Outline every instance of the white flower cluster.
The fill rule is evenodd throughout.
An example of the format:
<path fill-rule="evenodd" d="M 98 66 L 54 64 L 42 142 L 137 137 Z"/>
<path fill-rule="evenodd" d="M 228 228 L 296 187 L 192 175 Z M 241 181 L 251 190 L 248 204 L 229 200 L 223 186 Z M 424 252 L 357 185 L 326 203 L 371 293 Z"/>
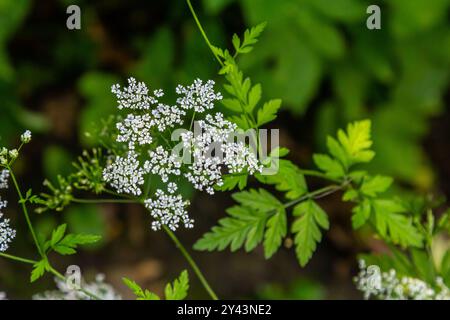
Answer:
<path fill-rule="evenodd" d="M 238 128 L 236 124 L 226 120 L 221 113 L 217 113 L 213 116 L 209 113 L 204 120 L 197 121 L 202 133 L 197 135 L 190 133 L 181 136 L 184 146 L 190 149 L 193 155 L 194 161 L 188 168 L 189 170 L 185 175 L 195 188 L 201 191 L 204 190 L 210 194 L 214 194 L 213 186 L 217 184 L 219 186 L 223 185 L 222 173 L 225 168 L 229 173 L 239 173 L 247 170 L 249 175 L 262 170 L 262 166 L 257 159 L 255 153 L 242 142 L 235 142 L 234 138 Z"/>
<path fill-rule="evenodd" d="M 21 136 L 21 142 L 25 144 L 29 143 L 31 141 L 32 135 L 31 131 L 30 130 L 26 130 Z"/>
<path fill-rule="evenodd" d="M 7 207 L 7 201 L 2 200 L 0 196 L 0 252 L 4 252 L 9 248 L 9 244 L 12 242 L 16 235 L 16 231 L 9 226 L 9 219 L 2 219 L 3 215 L 1 210 Z M 8 184 L 9 172 L 8 170 L 2 170 L 0 173 L 0 189 L 4 189 L 8 188 Z"/>
<path fill-rule="evenodd" d="M 441 278 L 436 278 L 436 283 L 437 291 L 425 282 L 419 279 L 397 275 L 396 271 L 393 269 L 387 272 L 381 272 L 378 266 L 366 266 L 365 261 L 361 260 L 359 263 L 360 270 L 358 275 L 354 279 L 358 290 L 362 291 L 366 300 L 372 296 L 384 300 L 450 300 L 450 291 Z"/>
<path fill-rule="evenodd" d="M 196 112 L 203 113 L 205 110 L 214 108 L 214 102 L 217 101 L 222 100 L 222 94 L 214 92 L 214 81 L 208 80 L 204 85 L 201 79 L 196 79 L 192 85 L 185 87 L 179 84 L 176 89 L 176 93 L 183 96 L 177 99 L 177 103 L 184 109 L 192 109 Z"/>
<path fill-rule="evenodd" d="M 0 301 L 3 300 L 7 300 L 7 297 L 5 292 L 0 292 Z"/>
<path fill-rule="evenodd" d="M 61 280 L 62 279 L 55 278 L 55 282 L 58 290 L 46 291 L 42 293 L 37 294 L 33 296 L 33 300 L 91 300 L 92 298 L 85 293 L 79 290 L 75 290 L 69 287 L 66 282 Z M 111 285 L 105 282 L 105 276 L 102 274 L 98 274 L 93 282 L 87 283 L 82 281 L 81 287 L 85 290 L 93 294 L 99 298 L 103 300 L 122 300 L 122 298 Z"/>
<path fill-rule="evenodd" d="M 137 154 L 132 150 L 130 150 L 125 157 L 117 156 L 111 163 L 107 165 L 103 172 L 103 179 L 106 181 L 120 193 L 126 193 L 138 196 L 142 193 L 140 186 L 144 184 L 144 169 L 140 165 Z"/>
<path fill-rule="evenodd" d="M 151 174 L 159 176 L 162 181 L 168 184 L 169 195 L 160 190 L 155 193 L 156 200 L 148 199 L 145 203 L 151 214 L 156 220 L 151 227 L 156 230 L 166 225 L 173 230 L 177 229 L 180 223 L 191 229 L 193 221 L 187 214 L 186 208 L 189 204 L 179 195 L 175 195 L 176 186 L 170 179 L 174 177 L 187 179 L 196 189 L 214 194 L 214 185 L 223 185 L 222 175 L 226 172 L 233 173 L 247 172 L 252 174 L 263 169 L 254 152 L 243 142 L 234 142 L 234 136 L 238 129 L 237 125 L 224 119 L 221 113 L 208 114 L 198 121 L 195 127 L 200 129 L 199 135 L 192 127 L 192 118 L 190 128 L 181 134 L 182 146 L 194 159 L 185 164 L 180 156 L 171 150 L 167 139 L 157 139 L 168 130 L 181 129 L 185 123 L 187 111 L 199 116 L 206 111 L 214 108 L 214 103 L 222 98 L 222 94 L 214 92 L 214 81 L 210 80 L 205 83 L 198 79 L 188 86 L 177 86 L 176 93 L 180 96 L 172 107 L 157 100 L 165 94 L 162 90 L 155 90 L 152 96 L 145 84 L 130 77 L 128 87 L 122 88 L 118 85 L 112 86 L 112 92 L 116 95 L 119 109 L 131 112 L 115 125 L 118 129 L 117 142 L 126 144 L 128 150 L 125 156 L 116 156 L 104 170 L 103 177 L 118 193 L 127 193 L 137 196 L 141 195 L 145 176 Z M 155 142 L 165 142 L 165 147 Z"/>
<path fill-rule="evenodd" d="M 168 183 L 168 195 L 159 189 L 156 192 L 155 199 L 149 199 L 145 201 L 145 205 L 149 210 L 153 218 L 157 219 L 152 224 L 152 228 L 154 231 L 161 229 L 162 224 L 167 226 L 174 231 L 179 227 L 180 222 L 182 222 L 185 228 L 193 228 L 193 221 L 189 216 L 185 208 L 189 205 L 189 200 L 183 200 L 182 196 L 173 194 L 177 191 L 177 186 L 173 183 Z"/>

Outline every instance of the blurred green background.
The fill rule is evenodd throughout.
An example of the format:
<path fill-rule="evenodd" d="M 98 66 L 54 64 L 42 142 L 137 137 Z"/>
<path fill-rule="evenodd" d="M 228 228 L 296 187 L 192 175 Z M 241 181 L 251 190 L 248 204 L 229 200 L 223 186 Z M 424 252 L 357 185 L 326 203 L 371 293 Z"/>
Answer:
<path fill-rule="evenodd" d="M 321 150 L 326 136 L 353 119 L 372 118 L 376 155 L 371 170 L 395 176 L 405 188 L 423 193 L 430 192 L 450 196 L 450 132 L 449 87 L 450 55 L 449 0 L 202 0 L 194 4 L 211 41 L 222 47 L 229 46 L 232 33 L 241 33 L 248 27 L 267 20 L 268 25 L 254 51 L 241 61 L 245 73 L 261 83 L 268 98 L 283 98 L 283 112 L 273 127 L 280 128 L 282 143 L 292 149 L 290 159 L 302 166 L 309 167 L 312 152 Z M 115 103 L 110 86 L 132 75 L 155 88 L 167 88 L 167 93 L 179 83 L 185 84 L 196 78 L 221 80 L 217 77 L 218 65 L 199 33 L 184 1 L 115 0 L 81 1 L 55 0 L 0 0 L 0 145 L 13 145 L 24 128 L 32 130 L 35 138 L 18 164 L 22 183 L 41 191 L 44 177 L 52 179 L 69 171 L 71 162 L 83 149 L 94 145 L 85 135 L 103 117 L 114 110 Z M 379 245 L 352 233 L 349 221 L 350 210 L 333 197 L 323 203 L 332 220 L 332 227 L 309 266 L 301 270 L 291 250 L 283 250 L 267 263 L 261 253 L 194 253 L 221 298 L 359 298 L 352 285 L 351 278 L 355 271 L 355 254 L 364 250 L 384 250 Z M 59 263 L 62 268 L 72 263 L 80 265 L 89 279 L 89 273 L 102 272 L 120 291 L 127 293 L 119 278 L 127 275 L 150 289 L 160 292 L 165 279 L 171 279 L 186 265 L 165 234 L 151 232 L 149 219 L 140 208 L 132 206 L 72 206 L 68 211 L 35 217 L 41 233 L 46 233 L 59 222 L 67 221 L 73 231 L 103 234 L 104 240 L 100 245 Z M 229 197 L 225 194 L 213 196 L 196 195 L 191 209 L 198 222 L 195 230 L 181 233 L 182 240 L 189 246 L 223 214 L 223 208 L 231 204 Z M 9 292 L 12 297 L 26 298 L 35 292 L 52 287 L 51 279 L 29 286 L 27 282 L 29 269 L 0 260 L 0 289 Z M 18 230 L 18 238 L 12 250 L 27 255 L 32 249 L 19 226 L 24 223 L 12 205 L 8 211 Z M 371 3 L 381 6 L 382 30 L 366 29 L 366 9 Z M 66 9 L 72 3 L 81 7 L 82 29 L 69 31 L 66 27 Z M 194 279 L 191 298 L 206 297 Z"/>

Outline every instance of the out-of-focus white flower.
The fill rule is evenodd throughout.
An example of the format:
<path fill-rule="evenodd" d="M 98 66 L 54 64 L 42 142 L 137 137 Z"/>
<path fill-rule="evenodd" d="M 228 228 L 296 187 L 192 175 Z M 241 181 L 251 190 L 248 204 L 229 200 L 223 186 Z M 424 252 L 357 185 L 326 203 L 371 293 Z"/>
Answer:
<path fill-rule="evenodd" d="M 64 281 L 60 280 L 62 279 L 55 278 L 55 282 L 58 290 L 46 291 L 42 293 L 37 294 L 33 296 L 33 300 L 92 300 L 93 298 L 87 294 L 82 291 L 73 289 Z M 102 274 L 98 274 L 93 282 L 89 282 L 82 281 L 81 287 L 85 290 L 93 294 L 97 297 L 103 300 L 122 300 L 122 298 L 115 290 L 111 285 L 105 282 L 105 276 Z"/>
<path fill-rule="evenodd" d="M 10 227 L 9 223 L 9 219 L 3 219 L 2 209 L 6 208 L 7 204 L 7 200 L 2 200 L 0 196 L 0 252 L 4 252 L 8 249 L 10 244 L 16 236 L 16 231 Z M 9 171 L 5 169 L 0 172 L 0 189 L 7 189 L 8 185 Z"/>
<path fill-rule="evenodd" d="M 0 189 L 7 189 L 8 187 L 9 172 L 9 170 L 3 169 L 5 170 L 0 171 Z"/>
<path fill-rule="evenodd" d="M 372 296 L 379 299 L 386 300 L 450 300 L 450 291 L 441 278 L 436 278 L 436 290 L 427 283 L 419 279 L 402 276 L 398 276 L 396 271 L 392 269 L 387 272 L 371 272 L 376 269 L 380 270 L 379 266 L 367 266 L 362 259 L 359 263 L 360 269 L 359 273 L 354 280 L 358 289 L 363 292 L 365 300 Z"/>
<path fill-rule="evenodd" d="M 0 300 L 7 300 L 7 297 L 5 292 L 0 292 Z"/>
<path fill-rule="evenodd" d="M 21 136 L 20 139 L 21 137 L 21 142 L 26 144 L 30 142 L 32 137 L 32 134 L 30 130 L 26 130 Z"/>

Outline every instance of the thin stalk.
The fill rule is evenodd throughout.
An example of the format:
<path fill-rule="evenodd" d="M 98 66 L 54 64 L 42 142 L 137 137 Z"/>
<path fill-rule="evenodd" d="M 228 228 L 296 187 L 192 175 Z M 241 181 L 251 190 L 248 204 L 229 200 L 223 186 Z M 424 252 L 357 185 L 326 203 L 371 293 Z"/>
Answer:
<path fill-rule="evenodd" d="M 95 204 L 108 203 L 140 203 L 135 200 L 129 199 L 87 199 L 73 198 L 71 201 L 75 203 L 80 203 L 87 204 L 91 203 Z"/>
<path fill-rule="evenodd" d="M 3 257 L 12 260 L 29 264 L 33 264 L 33 265 L 38 262 L 36 261 L 16 256 L 4 253 L 0 253 L 0 257 Z"/>
<path fill-rule="evenodd" d="M 218 55 L 217 57 L 216 51 L 215 53 L 214 47 L 209 40 L 198 18 L 192 5 L 190 0 L 187 0 L 187 4 L 197 25 L 205 41 L 211 50 L 213 54 L 221 66 L 223 66 L 224 65 L 222 61 Z"/>
<path fill-rule="evenodd" d="M 340 182 L 340 180 L 338 179 L 334 179 L 330 177 L 323 173 L 312 170 L 302 169 L 300 169 L 300 173 L 307 176 L 313 176 L 321 178 L 327 180 L 335 182 Z"/>
<path fill-rule="evenodd" d="M 20 199 L 20 203 L 30 232 L 34 241 L 35 245 L 38 250 L 39 253 L 42 258 L 46 258 L 46 256 L 42 249 L 40 245 L 29 216 L 28 210 L 25 202 L 26 202 L 22 194 L 22 193 L 15 176 L 10 166 L 8 166 L 8 169 L 14 185 L 18 195 Z"/>
<path fill-rule="evenodd" d="M 291 201 L 284 204 L 284 208 L 288 208 L 299 203 L 309 199 L 318 199 L 324 197 L 344 188 L 347 184 L 348 183 L 344 183 L 340 185 L 332 185 L 321 188 L 314 191 L 306 194 L 301 197 Z"/>
<path fill-rule="evenodd" d="M 179 240 L 176 236 L 167 226 L 163 225 L 164 230 L 176 245 L 177 247 L 186 259 L 197 276 L 205 289 L 213 300 L 218 300 L 218 298 L 201 271 L 198 266 L 193 259 L 186 249 Z"/>

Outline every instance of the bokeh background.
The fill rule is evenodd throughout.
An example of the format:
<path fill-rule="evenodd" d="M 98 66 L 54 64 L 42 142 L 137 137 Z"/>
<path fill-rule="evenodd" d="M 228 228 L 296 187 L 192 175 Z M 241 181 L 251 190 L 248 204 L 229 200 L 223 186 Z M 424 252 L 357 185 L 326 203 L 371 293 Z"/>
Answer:
<path fill-rule="evenodd" d="M 282 113 L 272 126 L 281 130 L 281 143 L 291 149 L 290 159 L 300 166 L 310 167 L 312 153 L 323 149 L 324 138 L 352 119 L 372 118 L 376 157 L 370 169 L 379 173 L 393 175 L 404 189 L 424 194 L 450 196 L 450 130 L 449 85 L 450 55 L 449 0 L 443 0 L 239 0 L 194 0 L 193 3 L 212 42 L 222 47 L 229 46 L 232 33 L 242 33 L 246 27 L 267 21 L 267 27 L 254 51 L 241 60 L 244 72 L 262 84 L 266 97 L 283 99 Z M 196 78 L 221 80 L 217 75 L 218 65 L 199 33 L 184 1 L 118 0 L 74 1 L 58 0 L 0 0 L 0 145 L 13 146 L 23 129 L 31 129 L 35 137 L 16 166 L 22 184 L 38 192 L 43 190 L 42 180 L 71 172 L 71 163 L 82 150 L 94 145 L 85 135 L 102 117 L 114 111 L 115 103 L 110 87 L 132 75 L 155 88 L 166 88 L 167 93 L 179 83 L 187 84 Z M 361 252 L 386 250 L 379 242 L 351 231 L 349 208 L 341 203 L 338 194 L 320 202 L 331 218 L 331 227 L 308 266 L 300 269 L 289 243 L 268 262 L 259 249 L 251 253 L 192 253 L 221 298 L 357 299 L 361 297 L 352 286 L 352 277 L 356 271 L 356 255 Z M 129 294 L 121 282 L 121 276 L 131 277 L 144 287 L 159 293 L 168 279 L 172 279 L 187 265 L 165 234 L 151 231 L 149 217 L 141 208 L 131 205 L 106 205 L 96 206 L 74 205 L 64 212 L 33 215 L 40 233 L 46 234 L 58 223 L 67 222 L 73 232 L 99 233 L 104 237 L 100 244 L 73 257 L 60 258 L 54 263 L 63 270 L 69 264 L 79 264 L 88 280 L 100 271 L 127 298 Z M 213 197 L 193 193 L 191 211 L 197 222 L 195 230 L 179 232 L 183 242 L 189 247 L 224 214 L 224 209 L 232 203 L 228 194 L 218 194 Z M 50 277 L 29 286 L 29 267 L 0 260 L 0 289 L 7 292 L 10 298 L 28 298 L 34 293 L 55 287 Z M 7 213 L 19 232 L 11 252 L 29 256 L 34 252 L 20 213 L 11 200 Z M 66 27 L 66 7 L 71 4 L 80 5 L 82 15 L 82 29 L 70 31 Z M 379 4 L 382 15 L 382 30 L 366 29 L 366 9 L 369 4 Z M 207 298 L 191 271 L 192 285 L 190 298 Z"/>

